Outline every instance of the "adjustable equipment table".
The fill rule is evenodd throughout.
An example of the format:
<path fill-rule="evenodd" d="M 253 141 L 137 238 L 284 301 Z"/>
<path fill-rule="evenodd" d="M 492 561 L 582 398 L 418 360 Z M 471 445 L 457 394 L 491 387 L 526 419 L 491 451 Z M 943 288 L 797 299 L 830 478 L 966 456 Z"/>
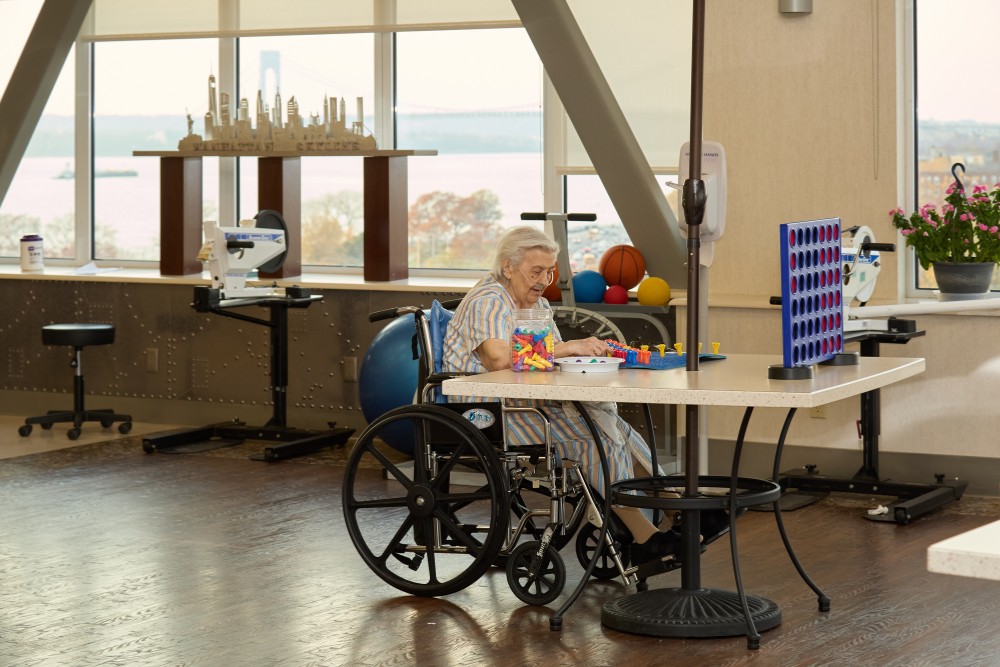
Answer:
<path fill-rule="evenodd" d="M 181 429 L 146 436 L 143 440 L 143 450 L 149 453 L 212 440 L 235 444 L 247 439 L 269 441 L 279 443 L 265 448 L 262 454 L 250 458 L 275 461 L 316 452 L 324 448 L 345 444 L 355 429 L 337 428 L 335 423 L 329 423 L 329 430 L 315 430 L 292 428 L 287 425 L 288 345 L 288 309 L 293 308 L 306 308 L 323 297 L 298 288 L 287 288 L 285 295 L 274 295 L 228 299 L 217 299 L 218 291 L 204 286 L 197 286 L 193 306 L 197 312 L 208 312 L 268 327 L 270 332 L 270 349 L 272 416 L 264 426 L 251 426 L 239 421 L 215 424 L 192 429 Z M 270 310 L 270 318 L 266 320 L 231 311 L 230 309 L 249 306 L 260 306 Z"/>

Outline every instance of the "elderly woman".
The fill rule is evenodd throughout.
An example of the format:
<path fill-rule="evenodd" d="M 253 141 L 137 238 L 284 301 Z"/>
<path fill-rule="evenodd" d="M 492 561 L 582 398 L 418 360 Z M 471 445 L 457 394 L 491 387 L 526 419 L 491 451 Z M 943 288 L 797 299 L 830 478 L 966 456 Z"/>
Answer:
<path fill-rule="evenodd" d="M 492 371 L 511 367 L 510 339 L 514 326 L 514 309 L 548 309 L 548 302 L 541 294 L 554 278 L 558 245 L 536 228 L 523 226 L 510 229 L 501 239 L 496 249 L 490 273 L 478 282 L 462 300 L 449 324 L 444 344 L 443 367 L 445 371 L 478 372 Z M 599 455 L 585 421 L 571 404 L 558 401 L 523 401 L 543 410 L 550 422 L 552 438 L 561 457 L 578 461 L 592 488 L 604 489 Z M 633 459 L 651 475 L 651 455 L 647 444 L 629 424 L 618 416 L 614 404 L 601 404 L 607 418 L 599 420 L 602 430 L 611 431 L 603 436 L 612 482 L 634 477 Z M 639 508 L 617 507 L 613 511 L 632 535 L 631 561 L 637 564 L 676 553 L 679 549 L 679 535 L 671 530 L 659 531 Z M 512 414 L 507 416 L 507 438 L 514 445 L 536 444 L 545 441 L 542 426 L 535 415 Z M 556 329 L 554 357 L 581 356 L 603 356 L 609 349 L 604 342 L 593 337 L 564 342 Z M 474 397 L 458 397 L 454 400 L 484 400 Z M 725 528 L 711 532 L 713 538 Z M 587 405 L 588 413 L 598 407 Z"/>

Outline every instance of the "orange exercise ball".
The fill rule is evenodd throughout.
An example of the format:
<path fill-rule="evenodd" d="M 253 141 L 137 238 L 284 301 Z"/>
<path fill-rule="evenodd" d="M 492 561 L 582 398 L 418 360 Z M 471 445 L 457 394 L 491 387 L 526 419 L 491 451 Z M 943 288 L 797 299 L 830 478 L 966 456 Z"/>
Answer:
<path fill-rule="evenodd" d="M 612 247 L 605 251 L 599 262 L 599 271 L 609 286 L 616 285 L 620 286 L 627 290 L 631 289 L 640 283 L 646 271 L 645 261 L 640 252 L 634 246 L 623 244 Z"/>
<path fill-rule="evenodd" d="M 552 282 L 543 292 L 543 297 L 550 301 L 558 302 L 562 302 L 562 295 L 558 285 L 559 276 L 558 269 L 556 265 Z"/>

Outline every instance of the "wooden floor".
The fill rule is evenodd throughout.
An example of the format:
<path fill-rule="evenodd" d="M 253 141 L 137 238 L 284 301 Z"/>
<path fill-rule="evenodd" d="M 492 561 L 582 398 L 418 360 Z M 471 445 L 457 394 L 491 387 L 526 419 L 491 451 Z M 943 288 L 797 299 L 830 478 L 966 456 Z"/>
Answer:
<path fill-rule="evenodd" d="M 748 651 L 743 637 L 715 639 L 661 639 L 625 634 L 601 627 L 601 604 L 628 591 L 619 583 L 593 582 L 567 616 L 561 633 L 548 630 L 549 609 L 524 607 L 509 590 L 502 570 L 491 570 L 478 583 L 445 599 L 423 599 L 400 594 L 373 576 L 357 556 L 345 529 L 340 506 L 342 454 L 271 464 L 246 460 L 239 451 L 200 455 L 143 454 L 137 438 L 0 460 L 0 666 L 176 665 L 660 665 L 1000 665 L 1000 584 L 927 573 L 925 548 L 935 541 L 1000 518 L 999 500 L 968 498 L 904 527 L 866 521 L 860 516 L 870 499 L 841 496 L 786 515 L 786 522 L 805 567 L 833 599 L 830 613 L 818 613 L 815 597 L 797 576 L 781 548 L 771 514 L 752 512 L 739 521 L 744 580 L 750 592 L 774 599 L 782 608 L 782 625 L 764 633 L 760 650 Z M 734 587 L 726 543 L 714 543 L 703 558 L 703 584 L 720 588 Z M 680 585 L 677 572 L 651 580 L 654 587 Z M 571 586 L 582 573 L 570 551 L 567 555 Z"/>

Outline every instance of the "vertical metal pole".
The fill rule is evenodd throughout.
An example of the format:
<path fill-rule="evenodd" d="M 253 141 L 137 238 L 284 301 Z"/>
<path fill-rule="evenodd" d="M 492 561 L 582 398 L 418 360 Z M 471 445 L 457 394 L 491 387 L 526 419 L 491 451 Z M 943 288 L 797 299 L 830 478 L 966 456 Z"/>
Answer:
<path fill-rule="evenodd" d="M 687 292 L 687 351 L 686 370 L 691 373 L 699 370 L 698 348 L 700 289 L 700 225 L 703 219 L 706 196 L 704 183 L 701 178 L 703 70 L 705 0 L 694 0 L 692 46 L 691 102 L 690 125 L 690 161 L 689 176 L 683 185 L 683 206 L 688 227 L 687 254 L 688 287 Z M 700 511 L 685 509 L 682 513 L 682 587 L 686 590 L 700 589 Z M 700 405 L 686 405 L 685 475 L 685 494 L 690 497 L 698 496 L 699 479 Z"/>

